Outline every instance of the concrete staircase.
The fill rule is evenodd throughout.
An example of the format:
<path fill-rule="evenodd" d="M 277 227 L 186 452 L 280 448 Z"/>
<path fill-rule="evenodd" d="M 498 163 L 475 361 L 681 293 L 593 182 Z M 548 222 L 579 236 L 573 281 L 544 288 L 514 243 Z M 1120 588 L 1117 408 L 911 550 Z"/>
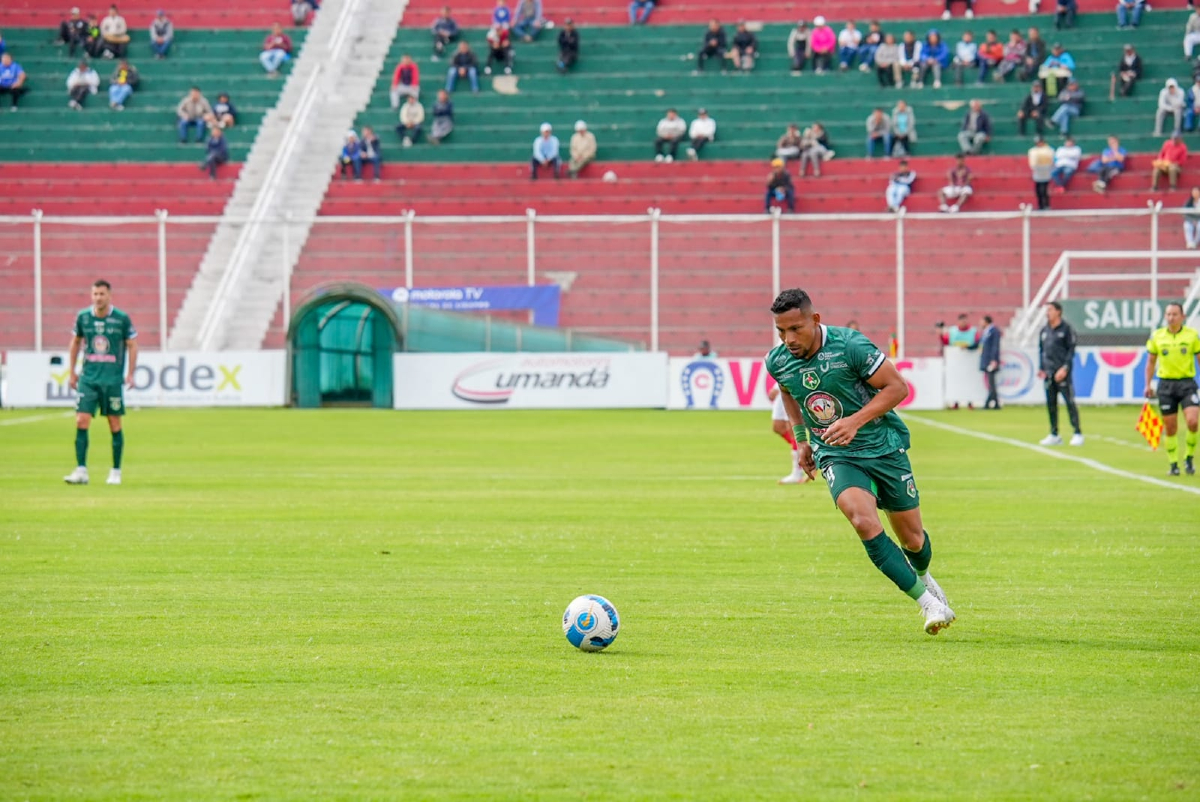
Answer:
<path fill-rule="evenodd" d="M 325 0 L 276 107 L 266 117 L 242 169 L 241 176 L 169 337 L 170 349 L 226 350 L 259 348 L 261 344 L 330 181 L 345 132 L 366 105 L 389 48 L 403 7 L 392 0 Z"/>

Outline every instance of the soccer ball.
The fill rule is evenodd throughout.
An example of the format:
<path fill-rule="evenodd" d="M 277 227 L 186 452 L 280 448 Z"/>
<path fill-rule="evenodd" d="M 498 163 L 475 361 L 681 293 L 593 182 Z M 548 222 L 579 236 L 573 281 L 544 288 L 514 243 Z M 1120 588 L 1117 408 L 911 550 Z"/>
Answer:
<path fill-rule="evenodd" d="M 563 629 L 567 639 L 574 646 L 585 652 L 594 652 L 602 650 L 608 646 L 616 639 L 620 625 L 618 613 L 613 605 L 606 599 L 597 595 L 584 595 L 573 600 L 563 614 Z"/>

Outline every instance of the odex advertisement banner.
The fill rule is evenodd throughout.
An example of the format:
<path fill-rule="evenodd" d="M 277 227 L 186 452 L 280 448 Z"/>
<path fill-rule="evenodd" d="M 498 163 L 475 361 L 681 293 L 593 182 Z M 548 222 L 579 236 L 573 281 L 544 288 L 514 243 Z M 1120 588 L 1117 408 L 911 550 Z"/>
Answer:
<path fill-rule="evenodd" d="M 1080 403 L 1096 404 L 1139 403 L 1144 402 L 1145 372 L 1148 355 L 1144 348 L 1128 347 L 1079 347 L 1077 351 L 1072 370 L 1076 400 Z M 1001 354 L 1002 366 L 998 383 L 998 394 L 1002 404 L 1045 404 L 1043 381 L 1037 378 L 1038 352 L 1036 348 L 1004 349 Z M 982 405 L 986 398 L 986 387 L 979 365 L 978 351 L 947 349 L 945 353 L 946 375 L 946 402 Z"/>
<path fill-rule="evenodd" d="M 141 352 L 138 356 L 134 388 L 125 390 L 126 406 L 204 407 L 213 406 L 282 406 L 285 401 L 286 355 L 284 351 L 233 351 L 212 353 L 188 352 Z M 67 352 L 8 352 L 6 405 L 16 407 L 75 406 L 76 394 L 69 386 L 70 373 Z"/>
<path fill-rule="evenodd" d="M 398 409 L 633 408 L 665 408 L 667 401 L 666 383 L 667 357 L 662 353 L 577 353 L 523 353 L 399 354 L 394 357 L 394 405 Z"/>
<path fill-rule="evenodd" d="M 772 405 L 767 393 L 775 383 L 766 370 L 762 357 L 708 359 L 700 358 L 672 358 L 669 365 L 669 409 L 770 409 Z M 900 407 L 918 410 L 943 408 L 944 404 L 942 359 L 915 359 L 897 362 L 897 366 L 909 385 L 909 395 Z"/>

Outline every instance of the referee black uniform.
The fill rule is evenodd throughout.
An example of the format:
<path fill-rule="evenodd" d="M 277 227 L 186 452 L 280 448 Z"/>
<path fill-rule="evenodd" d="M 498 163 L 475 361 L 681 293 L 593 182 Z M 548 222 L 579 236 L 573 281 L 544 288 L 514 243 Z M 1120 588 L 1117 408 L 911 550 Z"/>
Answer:
<path fill-rule="evenodd" d="M 1066 405 L 1071 425 L 1076 434 L 1082 435 L 1077 406 L 1075 401 L 1071 371 L 1075 354 L 1077 339 L 1075 331 L 1061 316 L 1061 310 L 1054 304 L 1050 304 L 1059 310 L 1059 321 L 1057 325 L 1048 324 L 1040 331 L 1039 356 L 1040 370 L 1045 373 L 1044 384 L 1051 436 L 1058 436 L 1058 396 L 1061 394 Z M 1064 366 L 1067 373 L 1061 382 L 1056 380 L 1055 375 Z"/>

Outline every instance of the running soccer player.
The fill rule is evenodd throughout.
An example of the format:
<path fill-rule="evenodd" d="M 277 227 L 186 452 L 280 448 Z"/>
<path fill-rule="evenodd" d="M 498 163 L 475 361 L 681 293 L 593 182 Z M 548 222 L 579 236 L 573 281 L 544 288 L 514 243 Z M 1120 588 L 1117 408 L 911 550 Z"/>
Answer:
<path fill-rule="evenodd" d="M 69 484 L 88 484 L 89 478 L 86 466 L 90 423 L 97 409 L 106 416 L 112 436 L 112 468 L 106 482 L 111 485 L 121 485 L 121 465 L 124 440 L 122 420 L 125 410 L 123 399 L 123 383 L 133 387 L 137 356 L 136 331 L 128 315 L 111 305 L 111 285 L 106 280 L 97 280 L 92 287 L 92 306 L 81 310 L 77 315 L 69 357 L 71 373 L 70 388 L 78 390 L 75 445 L 77 468 L 63 479 Z M 77 363 L 81 347 L 85 356 L 82 374 L 78 373 Z"/>
<path fill-rule="evenodd" d="M 1177 413 L 1182 407 L 1187 429 L 1186 433 L 1185 472 L 1189 475 L 1195 475 L 1194 459 L 1197 441 L 1197 431 L 1200 426 L 1200 396 L 1195 378 L 1197 357 L 1200 352 L 1200 336 L 1195 329 L 1185 326 L 1183 308 L 1180 303 L 1172 302 L 1167 305 L 1165 313 L 1165 326 L 1154 331 L 1146 345 L 1149 355 L 1146 370 L 1146 398 L 1153 398 L 1156 393 L 1151 381 L 1157 370 L 1158 383 L 1157 394 L 1164 424 L 1166 447 L 1169 464 L 1169 475 L 1176 476 L 1180 474 L 1178 464 Z"/>
<path fill-rule="evenodd" d="M 828 484 L 835 503 L 858 533 L 874 566 L 919 604 L 925 619 L 924 630 L 933 636 L 956 620 L 941 588 L 929 572 L 932 545 L 920 519 L 919 496 L 908 455 L 910 432 L 893 409 L 908 396 L 907 383 L 886 356 L 860 332 L 822 324 L 806 291 L 791 288 L 780 293 L 770 308 L 781 343 L 766 355 L 766 369 L 781 386 L 784 405 L 797 436 L 800 465 L 811 479 L 819 466 Z M 884 533 L 876 508 L 883 508 L 902 547 L 898 546 Z"/>
<path fill-rule="evenodd" d="M 801 484 L 810 480 L 800 466 L 798 444 L 786 411 L 779 386 L 775 385 L 768 392 L 768 397 L 773 401 L 772 420 L 772 430 L 787 442 L 791 449 L 791 472 L 779 480 L 779 484 Z"/>

